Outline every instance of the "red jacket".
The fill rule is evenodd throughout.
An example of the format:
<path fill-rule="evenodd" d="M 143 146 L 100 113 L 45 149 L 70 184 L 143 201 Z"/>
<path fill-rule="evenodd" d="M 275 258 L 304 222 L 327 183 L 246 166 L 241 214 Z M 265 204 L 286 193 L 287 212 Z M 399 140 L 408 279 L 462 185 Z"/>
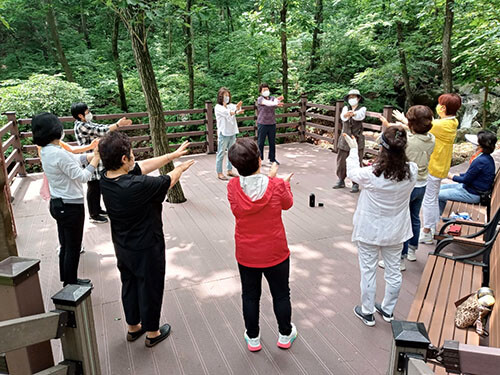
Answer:
<path fill-rule="evenodd" d="M 235 236 L 236 252 L 236 258 L 239 264 L 247 267 L 260 268 L 272 267 L 286 260 L 290 254 L 287 243 L 286 235 L 280 212 L 289 209 L 293 204 L 293 196 L 290 187 L 290 183 L 278 178 L 270 178 L 267 189 L 263 197 L 253 202 L 243 191 L 240 184 L 239 178 L 232 178 L 228 184 L 228 198 L 231 208 L 236 220 Z"/>

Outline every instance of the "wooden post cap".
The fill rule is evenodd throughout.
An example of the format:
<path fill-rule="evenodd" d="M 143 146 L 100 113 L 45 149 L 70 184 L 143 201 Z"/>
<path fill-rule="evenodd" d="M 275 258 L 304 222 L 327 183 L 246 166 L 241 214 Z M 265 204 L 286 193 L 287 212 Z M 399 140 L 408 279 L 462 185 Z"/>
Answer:
<path fill-rule="evenodd" d="M 90 295 L 92 288 L 91 286 L 86 286 L 71 284 L 66 286 L 52 297 L 53 304 L 63 306 L 77 306 L 82 302 Z"/>
<path fill-rule="evenodd" d="M 425 327 L 423 323 L 419 322 L 400 321 L 396 321 L 396 320 L 391 322 L 393 337 L 396 343 L 396 345 L 401 347 L 420 348 L 424 349 L 428 347 L 431 342 Z"/>
<path fill-rule="evenodd" d="M 15 256 L 11 256 L 0 262 L 0 285 L 5 285 L 14 286 L 19 284 L 34 274 L 37 273 L 40 268 L 40 260 L 36 259 L 19 257 Z"/>

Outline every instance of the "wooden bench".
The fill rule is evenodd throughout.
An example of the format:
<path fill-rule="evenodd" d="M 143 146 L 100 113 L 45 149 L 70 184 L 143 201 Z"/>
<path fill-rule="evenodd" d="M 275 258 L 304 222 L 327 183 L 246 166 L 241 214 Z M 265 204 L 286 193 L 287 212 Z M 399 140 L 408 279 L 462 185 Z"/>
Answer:
<path fill-rule="evenodd" d="M 454 256 L 439 254 L 430 254 L 427 261 L 413 302 L 407 320 L 422 322 L 428 331 L 429 338 L 433 345 L 439 347 L 443 346 L 445 340 L 454 340 L 463 344 L 480 345 L 480 337 L 475 331 L 476 328 L 460 329 L 455 326 L 454 320 L 456 308 L 454 303 L 461 298 L 476 291 L 482 286 L 486 285 L 493 289 L 496 294 L 497 302 L 489 318 L 489 346 L 500 348 L 500 240 L 496 240 L 499 233 L 498 229 L 482 250 L 483 262 L 476 261 L 470 255 Z M 437 374 L 444 374 L 447 372 L 441 367 L 431 365 Z M 482 339 L 481 343 L 485 345 L 486 339 Z"/>

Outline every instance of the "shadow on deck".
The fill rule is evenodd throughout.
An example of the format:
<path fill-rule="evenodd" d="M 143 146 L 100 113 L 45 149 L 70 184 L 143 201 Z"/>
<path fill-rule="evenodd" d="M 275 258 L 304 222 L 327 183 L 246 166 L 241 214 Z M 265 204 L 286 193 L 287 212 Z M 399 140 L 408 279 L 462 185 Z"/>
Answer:
<path fill-rule="evenodd" d="M 162 320 L 172 324 L 172 336 L 153 349 L 145 348 L 143 342 L 128 343 L 125 338 L 126 324 L 120 300 L 120 283 L 108 224 L 96 225 L 86 222 L 84 241 L 86 252 L 81 258 L 79 276 L 92 279 L 95 288 L 92 295 L 101 364 L 103 374 L 298 374 L 382 374 L 386 372 L 392 335 L 389 325 L 379 318 L 375 327 L 369 328 L 353 315 L 352 308 L 360 300 L 358 263 L 356 247 L 351 243 L 352 216 L 355 209 L 357 196 L 349 193 L 349 188 L 341 191 L 330 189 L 335 181 L 335 154 L 310 144 L 287 144 L 278 146 L 277 154 L 281 164 L 279 175 L 295 172 L 292 184 L 295 204 L 283 217 L 292 255 L 291 284 L 293 319 L 298 328 L 299 337 L 289 352 L 276 348 L 277 329 L 268 288 L 265 282 L 261 307 L 261 333 L 263 349 L 260 353 L 248 353 L 243 337 L 244 328 L 241 310 L 240 287 L 234 252 L 234 221 L 226 197 L 226 183 L 215 178 L 215 155 L 194 155 L 196 163 L 181 180 L 188 201 L 181 205 L 164 204 L 164 230 L 167 243 L 167 270 Z M 48 204 L 40 198 L 41 175 L 32 175 L 16 182 L 14 207 L 18 233 L 17 243 L 20 255 L 41 259 L 40 279 L 46 309 L 53 309 L 50 297 L 59 290 L 56 225 L 48 211 Z M 397 319 L 406 319 L 429 249 L 423 248 L 418 253 L 418 261 L 407 264 L 400 297 L 395 313 Z M 313 191 L 317 202 L 324 202 L 324 208 L 308 208 L 308 197 Z M 383 294 L 383 273 L 380 269 L 377 276 L 379 299 Z M 63 357 L 58 342 L 53 341 L 56 362 Z"/>

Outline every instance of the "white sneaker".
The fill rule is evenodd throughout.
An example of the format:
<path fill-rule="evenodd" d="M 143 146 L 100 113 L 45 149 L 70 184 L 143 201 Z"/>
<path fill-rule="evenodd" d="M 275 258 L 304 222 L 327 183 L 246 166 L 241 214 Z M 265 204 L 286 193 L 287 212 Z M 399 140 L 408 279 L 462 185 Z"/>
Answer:
<path fill-rule="evenodd" d="M 245 330 L 244 336 L 245 340 L 247 343 L 247 344 L 249 351 L 254 352 L 259 351 L 262 349 L 260 341 L 260 333 L 258 337 L 254 338 L 249 338 L 246 331 Z"/>
<path fill-rule="evenodd" d="M 421 229 L 419 237 L 419 243 L 429 244 L 433 244 L 433 240 L 434 238 L 432 228 L 430 232 L 426 233 Z"/>
<path fill-rule="evenodd" d="M 408 249 L 407 260 L 413 262 L 417 260 L 416 255 L 416 250 L 410 248 Z"/>
<path fill-rule="evenodd" d="M 286 336 L 280 333 L 278 339 L 277 346 L 282 349 L 286 349 L 290 348 L 292 344 L 298 335 L 296 327 L 293 323 L 291 323 L 292 327 L 292 331 L 291 331 L 290 335 Z"/>
<path fill-rule="evenodd" d="M 406 270 L 405 259 L 401 259 L 400 267 L 400 271 L 404 271 Z M 381 268 L 385 269 L 385 264 L 383 260 L 381 260 L 378 262 L 378 266 Z"/>

